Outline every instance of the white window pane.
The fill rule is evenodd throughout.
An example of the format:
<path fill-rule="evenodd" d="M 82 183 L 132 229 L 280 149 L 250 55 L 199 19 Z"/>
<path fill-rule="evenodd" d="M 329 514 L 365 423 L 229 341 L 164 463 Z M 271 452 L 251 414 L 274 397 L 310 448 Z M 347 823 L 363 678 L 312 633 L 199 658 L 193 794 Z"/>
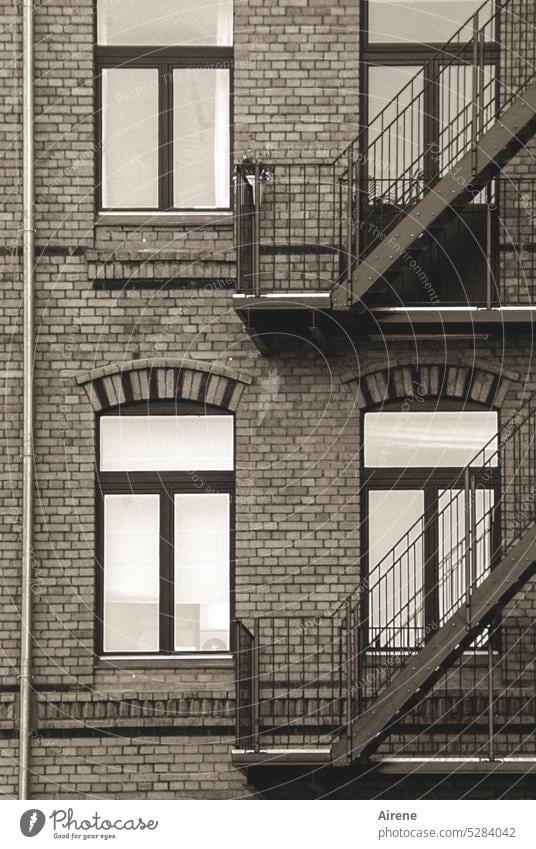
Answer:
<path fill-rule="evenodd" d="M 436 43 L 445 44 L 482 4 L 482 0 L 369 0 L 369 41 L 377 43 Z M 491 16 L 491 0 L 479 14 L 479 25 L 483 26 Z M 472 21 L 460 34 L 460 41 L 469 41 L 472 36 Z M 492 37 L 491 32 L 488 39 Z"/>
<path fill-rule="evenodd" d="M 497 414 L 493 412 L 449 411 L 439 412 L 389 412 L 369 413 L 365 415 L 365 465 L 371 467 L 391 467 L 396 468 L 419 467 L 464 467 L 492 440 L 489 447 L 475 459 L 475 465 L 497 465 L 497 439 Z"/>
<path fill-rule="evenodd" d="M 223 651 L 229 649 L 230 608 L 229 604 L 230 582 L 230 550 L 229 545 L 230 513 L 230 499 L 228 494 L 181 494 L 175 496 L 175 536 L 174 540 L 175 572 L 175 649 L 179 651 Z"/>
<path fill-rule="evenodd" d="M 157 651 L 159 647 L 159 495 L 147 495 L 105 495 L 104 513 L 104 651 L 109 652 L 144 652 Z"/>
<path fill-rule="evenodd" d="M 440 624 L 464 603 L 466 582 L 465 509 L 465 495 L 463 490 L 443 490 L 439 492 L 438 507 L 439 590 L 439 606 Z M 473 576 L 478 586 L 490 571 L 492 551 L 492 513 L 494 505 L 494 494 L 492 490 L 477 489 L 474 507 L 474 514 L 476 530 L 475 559 Z"/>
<path fill-rule="evenodd" d="M 149 0 L 99 0 L 98 5 L 98 44 L 131 45 L 213 45 L 228 46 L 232 45 L 233 26 L 233 0 Z"/>
<path fill-rule="evenodd" d="M 152 471 L 233 470 L 234 432 L 232 416 L 165 416 L 103 416 L 100 421 L 100 468 L 104 471 Z"/>
<path fill-rule="evenodd" d="M 229 170 L 230 166 L 229 127 L 229 71 L 221 69 L 175 69 L 174 74 L 174 207 L 179 208 L 225 208 L 229 206 Z"/>
<path fill-rule="evenodd" d="M 369 492 L 369 637 L 372 645 L 382 648 L 408 648 L 414 646 L 422 637 L 423 620 L 422 599 L 423 571 L 423 532 L 424 494 L 421 490 L 379 490 Z"/>
<path fill-rule="evenodd" d="M 158 208 L 158 70 L 135 68 L 131 69 L 102 69 L 102 203 L 104 208 Z"/>

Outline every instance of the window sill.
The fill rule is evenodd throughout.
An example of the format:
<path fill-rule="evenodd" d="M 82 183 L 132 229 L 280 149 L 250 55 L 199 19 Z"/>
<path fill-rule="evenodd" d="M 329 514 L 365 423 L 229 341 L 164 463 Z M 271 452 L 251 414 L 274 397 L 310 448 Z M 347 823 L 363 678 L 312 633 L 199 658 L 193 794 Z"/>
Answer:
<path fill-rule="evenodd" d="M 97 217 L 96 226 L 114 226 L 135 225 L 139 227 L 146 226 L 181 226 L 196 227 L 208 225 L 220 227 L 233 227 L 233 213 L 229 210 L 210 210 L 208 211 L 169 212 L 100 212 Z"/>
<path fill-rule="evenodd" d="M 167 656 L 153 655 L 130 657 L 118 655 L 98 656 L 95 661 L 95 665 L 101 668 L 107 668 L 117 672 L 127 669 L 141 669 L 158 667 L 163 668 L 183 669 L 216 668 L 220 669 L 233 668 L 234 664 L 233 654 L 227 653 L 221 655 L 213 656 L 202 654 Z"/>

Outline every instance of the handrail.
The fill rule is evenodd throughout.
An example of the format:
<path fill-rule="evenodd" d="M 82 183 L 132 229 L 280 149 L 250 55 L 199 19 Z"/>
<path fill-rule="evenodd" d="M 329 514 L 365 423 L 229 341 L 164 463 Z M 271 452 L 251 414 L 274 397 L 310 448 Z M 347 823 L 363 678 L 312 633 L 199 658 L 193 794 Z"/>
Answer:
<path fill-rule="evenodd" d="M 438 48 L 428 61 L 419 67 L 419 71 L 414 75 L 398 93 L 376 116 L 374 121 L 378 121 L 392 108 L 392 104 L 402 96 L 415 82 L 422 75 L 426 78 L 426 71 L 433 66 L 439 56 L 443 56 L 448 53 L 449 45 L 456 43 L 460 46 L 457 41 L 463 31 L 467 29 L 474 16 L 480 14 L 485 7 L 489 8 L 490 4 L 489 0 L 485 0 L 460 27 L 455 32 L 448 41 Z M 366 128 L 362 129 L 347 146 L 333 161 L 334 164 L 346 156 L 349 149 L 358 144 L 361 139 L 365 137 L 370 127 L 370 123 Z M 499 10 L 507 7 L 514 0 L 507 0 L 504 4 L 496 9 L 488 23 L 488 25 Z M 467 50 L 470 41 L 461 43 L 462 49 Z"/>
<path fill-rule="evenodd" d="M 320 725 L 324 739 L 338 735 L 371 699 L 380 695 L 411 657 L 418 653 L 430 635 L 444 624 L 454 612 L 465 605 L 468 626 L 473 629 L 481 624 L 473 620 L 472 593 L 487 576 L 499 552 L 503 557 L 524 530 L 536 520 L 536 508 L 533 487 L 536 465 L 536 394 L 528 397 L 490 440 L 479 450 L 446 488 L 443 503 L 438 503 L 435 521 L 444 528 L 443 553 L 436 552 L 438 560 L 437 579 L 431 589 L 438 594 L 439 619 L 431 628 L 422 615 L 426 601 L 423 590 L 416 588 L 416 574 L 408 574 L 405 585 L 394 594 L 392 577 L 402 572 L 401 565 L 427 528 L 427 514 L 423 514 L 411 528 L 422 534 L 394 558 L 397 549 L 411 533 L 406 532 L 374 569 L 375 580 L 365 579 L 328 614 L 265 614 L 252 618 L 252 631 L 237 621 L 235 633 L 237 672 L 237 738 L 243 747 L 258 750 L 262 736 L 270 726 L 273 733 L 300 734 L 306 742 Z M 361 615 L 360 596 L 364 589 L 372 597 L 386 588 L 387 614 L 379 604 L 379 618 Z M 490 653 L 491 632 L 483 622 L 471 650 Z M 488 493 L 500 472 L 503 488 L 495 501 Z M 493 536 L 495 516 L 501 511 L 505 534 Z M 422 572 L 424 564 L 422 557 L 415 567 Z"/>

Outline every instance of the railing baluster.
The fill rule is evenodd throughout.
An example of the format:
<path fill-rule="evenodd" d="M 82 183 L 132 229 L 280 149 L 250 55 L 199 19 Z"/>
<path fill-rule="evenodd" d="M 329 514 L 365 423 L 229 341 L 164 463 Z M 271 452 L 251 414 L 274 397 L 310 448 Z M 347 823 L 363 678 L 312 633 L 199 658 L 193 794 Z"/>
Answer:
<path fill-rule="evenodd" d="M 345 619 L 346 641 L 346 734 L 347 754 L 350 760 L 353 747 L 352 730 L 352 689 L 353 685 L 352 674 L 352 607 L 351 602 L 349 599 L 346 604 Z"/>
<path fill-rule="evenodd" d="M 260 195 L 261 191 L 260 170 L 260 164 L 255 162 L 254 185 L 254 267 L 253 273 L 254 275 L 254 292 L 257 297 L 261 294 L 260 267 L 260 255 L 261 225 L 260 210 L 261 204 Z"/>
<path fill-rule="evenodd" d="M 353 253 L 352 249 L 353 233 L 353 225 L 352 214 L 354 187 L 354 170 L 353 147 L 351 144 L 348 149 L 347 160 L 347 230 L 346 234 L 347 250 L 347 283 L 351 294 L 353 290 Z"/>
<path fill-rule="evenodd" d="M 491 626 L 488 632 L 487 648 L 488 662 L 488 673 L 487 677 L 488 681 L 488 756 L 490 761 L 495 761 L 494 720 L 494 680 L 493 676 L 494 672 L 493 643 Z"/>
<path fill-rule="evenodd" d="M 255 752 L 260 751 L 260 682 L 259 678 L 260 672 L 260 621 L 257 617 L 254 621 L 254 632 L 252 674 L 253 725 L 252 742 L 252 747 Z"/>

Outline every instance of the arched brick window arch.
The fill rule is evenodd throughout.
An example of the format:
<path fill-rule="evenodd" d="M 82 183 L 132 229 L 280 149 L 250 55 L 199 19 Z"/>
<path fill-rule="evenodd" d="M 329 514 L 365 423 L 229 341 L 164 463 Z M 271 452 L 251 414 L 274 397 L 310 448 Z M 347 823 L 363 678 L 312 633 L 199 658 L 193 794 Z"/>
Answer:
<path fill-rule="evenodd" d="M 103 655 L 162 657 L 173 655 L 223 655 L 230 650 L 230 625 L 233 615 L 235 473 L 234 444 L 234 411 L 250 378 L 231 370 L 183 360 L 142 360 L 99 369 L 79 379 L 97 414 L 96 480 L 97 484 L 97 652 Z"/>
<path fill-rule="evenodd" d="M 251 376 L 229 368 L 181 358 L 145 359 L 121 362 L 95 369 L 77 378 L 77 383 L 84 388 L 94 410 L 98 412 L 109 407 L 140 401 L 159 400 L 191 401 L 215 406 L 231 411 L 236 411 L 244 390 L 252 381 Z"/>
<path fill-rule="evenodd" d="M 456 602 L 465 562 L 462 557 L 466 501 L 460 477 L 463 468 L 471 461 L 476 492 L 474 508 L 481 538 L 477 547 L 477 573 L 483 577 L 492 566 L 492 555 L 499 547 L 499 526 L 494 520 L 494 506 L 499 500 L 500 470 L 492 464 L 479 471 L 487 456 L 494 456 L 493 442 L 499 428 L 498 415 L 515 375 L 494 374 L 483 368 L 454 364 L 434 365 L 399 365 L 364 374 L 352 373 L 342 379 L 347 383 L 353 383 L 361 413 L 362 475 L 362 567 L 370 591 L 362 597 L 362 620 L 367 622 L 370 645 L 399 652 L 411 649 L 442 623 Z M 489 443 L 490 449 L 477 458 L 478 452 Z"/>
<path fill-rule="evenodd" d="M 474 402 L 486 406 L 500 408 L 512 384 L 518 376 L 503 370 L 500 374 L 489 371 L 479 366 L 448 364 L 398 365 L 364 373 L 356 371 L 349 372 L 342 377 L 343 382 L 356 386 L 358 407 L 365 408 L 396 401 L 445 399 L 446 400 Z"/>

